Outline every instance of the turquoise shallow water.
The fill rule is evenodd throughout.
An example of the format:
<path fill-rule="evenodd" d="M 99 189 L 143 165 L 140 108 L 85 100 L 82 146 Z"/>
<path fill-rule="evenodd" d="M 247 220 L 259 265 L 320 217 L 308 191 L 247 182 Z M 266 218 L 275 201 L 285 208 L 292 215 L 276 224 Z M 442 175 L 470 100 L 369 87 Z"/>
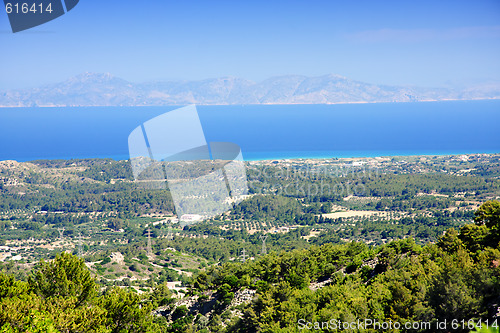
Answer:
<path fill-rule="evenodd" d="M 500 101 L 452 101 L 446 102 L 319 105 L 257 105 L 235 106 L 197 106 L 206 141 L 236 142 L 241 148 L 245 160 L 296 158 L 309 158 L 451 154 L 500 152 Z M 20 161 L 39 159 L 106 157 L 117 159 L 128 159 L 127 138 L 131 131 L 145 121 L 179 107 L 86 107 L 64 108 L 0 108 L 0 160 L 13 159 Z"/>

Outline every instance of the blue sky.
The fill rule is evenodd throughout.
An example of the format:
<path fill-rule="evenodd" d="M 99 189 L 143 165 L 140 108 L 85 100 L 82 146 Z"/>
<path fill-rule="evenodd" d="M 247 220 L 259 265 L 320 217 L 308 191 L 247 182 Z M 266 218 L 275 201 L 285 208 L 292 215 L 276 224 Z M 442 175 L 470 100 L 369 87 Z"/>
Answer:
<path fill-rule="evenodd" d="M 0 89 L 28 87 L 60 81 L 83 72 L 107 72 L 134 82 L 183 79 L 192 80 L 225 76 L 235 76 L 257 81 L 276 75 L 299 74 L 312 76 L 334 73 L 365 82 L 400 85 L 441 86 L 458 83 L 466 85 L 488 80 L 500 80 L 500 1 L 446 1 L 257 1 L 174 1 L 80 0 L 79 4 L 71 11 L 58 19 L 26 31 L 12 34 L 5 11 L 0 13 Z"/>

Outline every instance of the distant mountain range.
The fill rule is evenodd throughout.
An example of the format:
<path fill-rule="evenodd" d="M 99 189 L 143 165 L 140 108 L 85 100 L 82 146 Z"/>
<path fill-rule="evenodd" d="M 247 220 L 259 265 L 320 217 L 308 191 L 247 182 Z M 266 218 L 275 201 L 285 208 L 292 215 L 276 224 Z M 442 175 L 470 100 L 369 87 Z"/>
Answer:
<path fill-rule="evenodd" d="M 466 89 L 409 87 L 399 86 L 377 85 L 353 80 L 333 74 L 316 77 L 292 75 L 273 77 L 258 83 L 240 78 L 228 77 L 195 81 L 173 81 L 141 83 L 133 83 L 114 76 L 108 73 L 84 73 L 59 83 L 43 86 L 38 88 L 0 91 L 0 106 L 7 107 L 52 106 L 151 106 L 195 104 L 202 105 L 263 104 L 325 104 L 348 103 L 401 102 L 455 100 L 500 99 L 500 83 L 496 82 L 473 86 Z"/>

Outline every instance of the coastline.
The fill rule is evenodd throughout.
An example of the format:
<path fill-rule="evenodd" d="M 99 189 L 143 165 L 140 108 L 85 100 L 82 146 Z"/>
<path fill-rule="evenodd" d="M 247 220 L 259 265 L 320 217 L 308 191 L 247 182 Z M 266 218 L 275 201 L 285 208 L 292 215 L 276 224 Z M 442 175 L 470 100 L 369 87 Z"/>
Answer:
<path fill-rule="evenodd" d="M 454 156 L 495 155 L 500 154 L 500 151 L 488 151 L 468 152 L 463 151 L 459 152 L 425 152 L 419 153 L 415 152 L 411 152 L 395 154 L 384 154 L 354 155 L 346 154 L 334 156 L 329 155 L 325 156 L 312 155 L 304 156 L 291 155 L 289 156 L 282 156 L 255 158 L 244 158 L 244 162 L 252 163 L 280 161 L 299 161 L 312 160 L 316 161 L 333 160 L 352 160 L 350 161 L 368 159 L 386 159 L 416 157 L 431 157 L 435 156 L 442 157 L 448 156 L 452 157 Z M 22 163 L 44 160 L 79 160 L 102 159 L 111 159 L 117 161 L 128 161 L 128 156 L 117 155 L 115 156 L 104 156 L 82 157 L 65 157 L 25 159 L 8 159 L 0 160 L 0 162 L 9 161 L 14 161 Z"/>
<path fill-rule="evenodd" d="M 500 151 L 465 151 L 443 152 L 434 152 L 429 151 L 425 152 L 400 152 L 392 154 L 383 154 L 375 153 L 359 155 L 360 154 L 345 154 L 334 156 L 330 155 L 326 156 L 311 155 L 305 156 L 286 156 L 263 158 L 244 158 L 244 162 L 258 162 L 290 160 L 321 160 L 340 159 L 338 160 L 347 159 L 361 159 L 384 158 L 409 157 L 424 156 L 447 156 L 470 155 L 491 155 L 500 154 Z"/>
<path fill-rule="evenodd" d="M 200 103 L 172 104 L 141 104 L 133 105 L 135 104 L 127 105 L 69 105 L 65 104 L 57 105 L 56 104 L 50 105 L 16 105 L 12 106 L 6 105 L 0 105 L 0 109 L 3 108 L 76 108 L 83 107 L 81 108 L 100 107 L 140 107 L 138 108 L 147 107 L 181 107 L 189 105 L 204 106 L 267 106 L 285 106 L 290 105 L 297 106 L 304 105 L 302 106 L 315 105 L 338 105 L 361 104 L 402 104 L 407 103 L 409 104 L 435 102 L 474 101 L 479 101 L 500 100 L 500 96 L 497 96 L 489 98 L 479 98 L 457 99 L 425 99 L 419 100 L 399 101 L 395 100 L 391 101 L 384 100 L 378 101 L 348 101 L 308 103 L 266 103 L 250 104 L 228 103 L 221 104 L 215 103 L 214 104 Z"/>

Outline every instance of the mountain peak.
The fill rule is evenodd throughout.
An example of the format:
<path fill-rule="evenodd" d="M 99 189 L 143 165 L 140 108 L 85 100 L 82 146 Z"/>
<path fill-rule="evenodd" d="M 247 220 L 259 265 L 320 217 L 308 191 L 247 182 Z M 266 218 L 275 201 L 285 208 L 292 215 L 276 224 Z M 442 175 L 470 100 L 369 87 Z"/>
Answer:
<path fill-rule="evenodd" d="M 68 79 L 68 81 L 73 82 L 100 82 L 121 81 L 126 81 L 124 80 L 106 72 L 107 73 L 84 72 L 84 73 L 79 74 Z"/>
<path fill-rule="evenodd" d="M 332 74 L 328 74 L 321 77 L 332 79 L 335 79 L 348 80 L 348 78 L 340 75 L 338 74 L 330 73 Z"/>

